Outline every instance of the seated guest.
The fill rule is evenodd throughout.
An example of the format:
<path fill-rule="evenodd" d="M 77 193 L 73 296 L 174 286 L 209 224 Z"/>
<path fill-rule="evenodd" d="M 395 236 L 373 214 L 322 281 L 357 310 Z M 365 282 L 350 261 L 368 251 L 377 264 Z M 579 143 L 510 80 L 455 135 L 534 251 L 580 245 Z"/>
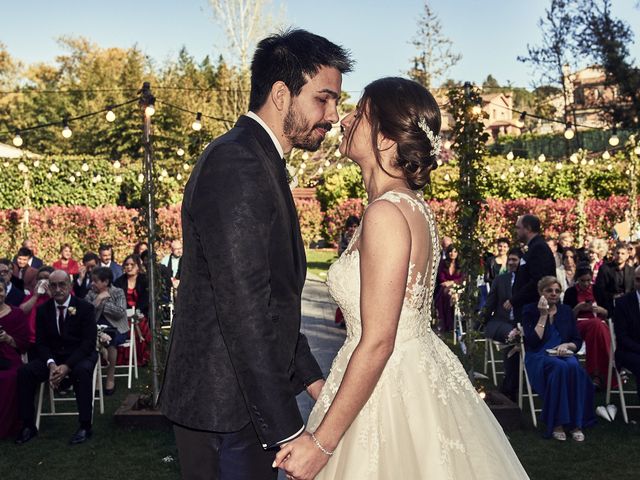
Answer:
<path fill-rule="evenodd" d="M 610 333 L 606 320 L 608 316 L 607 310 L 597 305 L 593 292 L 592 273 L 588 264 L 581 264 L 576 271 L 576 283 L 565 292 L 563 303 L 572 308 L 577 321 L 578 330 L 586 346 L 586 369 L 596 387 L 602 387 L 607 380 L 609 362 L 610 340 Z"/>
<path fill-rule="evenodd" d="M 585 438 L 582 429 L 595 423 L 594 406 L 594 386 L 574 354 L 580 349 L 582 343 L 571 307 L 559 303 L 561 290 L 560 284 L 555 277 L 548 276 L 542 278 L 537 285 L 541 296 L 539 302 L 526 305 L 522 313 L 524 333 L 524 342 L 526 349 L 525 364 L 532 388 L 543 400 L 541 419 L 546 425 L 545 437 L 551 437 L 561 441 L 566 440 L 565 427 L 569 430 L 573 439 L 580 442 Z"/>
<path fill-rule="evenodd" d="M 522 254 L 519 248 L 514 248 L 508 251 L 506 263 L 508 271 L 497 276 L 493 282 L 483 312 L 485 324 L 484 332 L 486 337 L 507 344 L 508 338 L 516 326 L 514 321 L 513 310 L 507 301 L 511 299 L 512 287 Z M 504 350 L 504 361 L 505 375 L 501 391 L 515 402 L 518 392 L 518 378 L 519 356 L 512 353 L 510 348 Z M 505 309 L 505 304 L 510 307 Z"/>
<path fill-rule="evenodd" d="M 138 365 L 145 365 L 149 358 L 149 343 L 151 339 L 151 333 L 149 327 L 147 318 L 148 310 L 148 289 L 147 278 L 143 271 L 143 265 L 139 256 L 135 255 L 128 255 L 123 262 L 124 274 L 114 281 L 114 285 L 124 291 L 126 299 L 127 307 L 140 312 L 140 317 L 136 325 L 136 342 L 138 361 Z M 128 350 L 120 350 L 118 361 L 119 364 L 128 362 Z"/>
<path fill-rule="evenodd" d="M 616 337 L 616 349 L 615 354 L 616 364 L 621 368 L 625 368 L 631 371 L 636 378 L 636 382 L 640 381 L 640 266 L 634 270 L 634 290 L 618 299 L 614 312 L 613 320 Z"/>
<path fill-rule="evenodd" d="M 554 256 L 555 261 L 556 265 L 556 269 L 563 265 L 562 264 L 562 255 L 558 250 L 558 244 L 556 239 L 554 238 L 548 238 L 547 237 L 546 242 Z"/>
<path fill-rule="evenodd" d="M 594 281 L 596 279 L 600 268 L 604 262 L 608 254 L 608 246 L 606 241 L 602 239 L 595 239 L 590 242 L 588 253 L 588 261 L 593 274 Z"/>
<path fill-rule="evenodd" d="M 14 435 L 18 432 L 20 427 L 18 413 L 17 382 L 17 376 L 18 368 L 22 365 L 21 354 L 27 351 L 28 339 L 28 327 L 24 315 L 20 309 L 7 305 L 5 299 L 7 285 L 4 279 L 0 279 L 0 439 Z"/>
<path fill-rule="evenodd" d="M 82 264 L 79 268 L 79 271 L 75 278 L 73 289 L 76 296 L 83 299 L 91 289 L 91 273 L 97 266 L 100 262 L 98 255 L 92 252 L 87 252 L 82 259 Z"/>
<path fill-rule="evenodd" d="M 34 399 L 37 389 L 42 382 L 48 381 L 52 388 L 57 389 L 65 377 L 70 377 L 73 383 L 79 415 L 80 426 L 70 440 L 71 444 L 83 443 L 91 436 L 93 400 L 94 393 L 93 374 L 98 355 L 96 349 L 97 330 L 94 315 L 94 305 L 71 295 L 71 279 L 67 273 L 57 269 L 49 276 L 49 285 L 53 298 L 38 308 L 36 316 L 36 349 L 39 357 L 19 368 L 18 375 L 19 409 L 23 428 L 15 442 L 19 444 L 26 443 L 36 436 Z"/>
<path fill-rule="evenodd" d="M 171 242 L 171 253 L 167 255 L 162 259 L 160 263 L 165 266 L 169 268 L 171 272 L 172 283 L 175 289 L 179 285 L 178 274 L 177 276 L 183 251 L 183 246 L 181 241 L 176 239 Z"/>
<path fill-rule="evenodd" d="M 28 265 L 37 270 L 44 265 L 43 260 L 35 256 L 36 251 L 33 243 L 30 239 L 26 239 L 22 242 L 21 247 L 30 250 L 31 254 L 28 261 L 27 260 Z M 13 262 L 15 263 L 17 256 L 13 258 Z"/>
<path fill-rule="evenodd" d="M 595 283 L 594 294 L 598 304 L 610 312 L 614 312 L 614 303 L 616 299 L 633 290 L 634 282 L 634 269 L 627 264 L 629 255 L 626 243 L 618 243 L 613 253 L 613 261 L 606 263 L 601 266 Z"/>
<path fill-rule="evenodd" d="M 490 285 L 498 275 L 507 273 L 508 269 L 507 263 L 509 248 L 509 239 L 502 237 L 496 240 L 496 255 L 491 255 L 487 260 L 485 264 L 485 282 Z"/>
<path fill-rule="evenodd" d="M 638 266 L 636 263 L 636 248 L 632 243 L 628 243 L 630 244 L 627 244 L 627 248 L 629 255 L 627 262 L 628 265 L 635 269 L 636 266 Z"/>
<path fill-rule="evenodd" d="M 138 241 L 134 246 L 133 250 L 133 254 L 140 255 L 144 252 L 148 250 L 148 243 L 145 241 Z"/>
<path fill-rule="evenodd" d="M 115 370 L 117 358 L 117 347 L 125 343 L 129 337 L 129 325 L 126 312 L 127 306 L 124 292 L 119 288 L 112 285 L 113 272 L 108 267 L 97 267 L 91 272 L 92 278 L 91 290 L 84 299 L 95 306 L 95 319 L 98 326 L 104 326 L 103 331 L 111 339 L 100 341 L 106 349 L 108 366 L 104 395 L 112 395 L 115 390 Z"/>
<path fill-rule="evenodd" d="M 342 231 L 338 249 L 338 255 L 340 256 L 348 247 L 355 232 L 360 224 L 360 218 L 354 215 L 350 215 L 346 220 L 343 232 Z"/>
<path fill-rule="evenodd" d="M 47 266 L 43 266 L 38 271 L 37 282 L 34 291 L 29 296 L 25 297 L 24 301 L 21 303 L 20 308 L 26 316 L 29 330 L 29 344 L 34 346 L 36 337 L 36 312 L 38 307 L 51 299 L 51 294 L 48 281 L 51 273 L 54 271 L 54 268 Z"/>
<path fill-rule="evenodd" d="M 7 258 L 2 258 L 0 261 L 0 279 L 4 281 L 6 286 L 5 299 L 6 304 L 17 307 L 23 302 L 25 295 L 23 288 L 23 282 L 14 277 L 13 276 L 13 263 Z M 19 282 L 22 286 L 17 288 L 14 282 L 15 281 Z"/>
<path fill-rule="evenodd" d="M 32 257 L 32 251 L 25 247 L 21 247 L 18 251 L 13 267 L 13 275 L 24 282 L 25 293 L 27 291 L 32 292 L 35 285 L 37 273 L 37 269 L 32 267 L 28 264 L 28 260 Z"/>
<path fill-rule="evenodd" d="M 171 300 L 172 278 L 170 269 L 159 262 L 156 266 L 156 271 L 160 281 L 160 302 L 165 304 L 170 302 Z M 144 251 L 140 257 L 140 259 L 143 265 L 143 270 L 148 273 L 149 269 L 149 258 L 148 251 Z"/>
<path fill-rule="evenodd" d="M 566 247 L 562 254 L 562 265 L 556 269 L 556 277 L 560 283 L 564 293 L 568 288 L 574 285 L 575 281 L 576 261 L 576 255 L 575 250 L 571 247 Z"/>
<path fill-rule="evenodd" d="M 78 263 L 72 257 L 72 250 L 70 244 L 63 244 L 60 250 L 60 258 L 55 262 L 53 264 L 54 269 L 66 271 L 69 275 L 74 276 L 79 273 L 79 267 Z"/>
<path fill-rule="evenodd" d="M 435 298 L 435 303 L 439 321 L 439 330 L 446 332 L 451 331 L 454 327 L 454 305 L 452 295 L 453 288 L 457 285 L 461 284 L 463 280 L 463 275 L 459 265 L 458 252 L 454 245 L 450 244 L 446 250 L 446 259 L 440 263 L 437 278 L 440 287 Z"/>
<path fill-rule="evenodd" d="M 119 278 L 123 274 L 123 270 L 121 266 L 117 263 L 115 261 L 113 254 L 113 249 L 111 245 L 107 244 L 101 244 L 98 251 L 98 255 L 100 260 L 99 266 L 107 267 L 111 269 L 113 273 L 114 280 Z"/>

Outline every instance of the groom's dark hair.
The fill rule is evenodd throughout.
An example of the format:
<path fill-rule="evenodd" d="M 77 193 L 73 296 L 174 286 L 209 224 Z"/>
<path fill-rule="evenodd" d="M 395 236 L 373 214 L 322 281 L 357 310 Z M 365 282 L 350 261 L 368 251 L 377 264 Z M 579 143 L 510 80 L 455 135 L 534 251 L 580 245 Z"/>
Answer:
<path fill-rule="evenodd" d="M 293 96 L 298 96 L 308 77 L 314 77 L 322 66 L 335 68 L 343 74 L 351 71 L 354 63 L 348 51 L 324 38 L 301 29 L 288 29 L 265 38 L 258 43 L 251 65 L 251 90 L 249 104 L 249 110 L 256 111 L 264 105 L 274 83 L 278 81 L 284 82 Z"/>

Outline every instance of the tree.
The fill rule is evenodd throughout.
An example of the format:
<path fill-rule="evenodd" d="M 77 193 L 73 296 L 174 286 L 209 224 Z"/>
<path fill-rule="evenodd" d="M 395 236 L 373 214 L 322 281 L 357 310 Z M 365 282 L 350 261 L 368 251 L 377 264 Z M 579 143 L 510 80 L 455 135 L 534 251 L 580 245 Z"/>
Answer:
<path fill-rule="evenodd" d="M 500 87 L 499 83 L 490 73 L 482 84 L 482 87 L 485 88 L 493 89 L 500 88 Z"/>
<path fill-rule="evenodd" d="M 409 77 L 427 88 L 431 87 L 435 80 L 442 77 L 461 60 L 462 55 L 454 53 L 452 49 L 453 42 L 443 34 L 441 22 L 427 0 L 425 0 L 423 12 L 417 23 L 418 29 L 416 35 L 410 43 L 415 47 L 418 53 L 412 58 L 413 68 L 407 72 Z"/>
<path fill-rule="evenodd" d="M 577 21 L 577 27 L 576 38 L 578 51 L 583 55 L 590 58 L 604 69 L 607 78 L 606 83 L 613 88 L 617 88 L 619 92 L 618 98 L 614 98 L 604 106 L 605 113 L 613 124 L 620 124 L 626 127 L 631 127 L 637 123 L 637 118 L 640 114 L 640 70 L 631 63 L 628 45 L 633 44 L 634 36 L 629 24 L 620 19 L 613 18 L 611 10 L 611 0 L 581 0 L 580 9 L 581 14 Z"/>
<path fill-rule="evenodd" d="M 573 41 L 573 36 L 575 29 L 575 13 L 573 9 L 572 0 L 552 0 L 549 8 L 545 10 L 545 16 L 538 21 L 543 40 L 539 46 L 533 46 L 527 45 L 528 56 L 518 56 L 519 61 L 531 64 L 540 75 L 540 80 L 542 84 L 558 85 L 562 90 L 565 108 L 563 113 L 565 122 L 568 122 L 569 88 L 566 79 L 566 67 L 571 65 L 572 54 L 575 50 L 575 45 Z"/>

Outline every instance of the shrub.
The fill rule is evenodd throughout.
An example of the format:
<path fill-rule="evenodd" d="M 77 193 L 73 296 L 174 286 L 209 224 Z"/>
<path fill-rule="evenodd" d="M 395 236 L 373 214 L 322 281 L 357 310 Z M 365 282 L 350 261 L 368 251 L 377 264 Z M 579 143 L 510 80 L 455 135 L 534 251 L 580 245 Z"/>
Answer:
<path fill-rule="evenodd" d="M 312 243 L 316 242 L 321 238 L 323 215 L 319 201 L 314 199 L 299 199 L 295 198 L 295 203 L 299 218 L 301 233 L 305 246 L 309 247 Z"/>
<path fill-rule="evenodd" d="M 361 218 L 364 210 L 363 201 L 359 198 L 350 198 L 336 205 L 329 210 L 324 217 L 323 230 L 324 237 L 335 247 L 339 244 L 341 233 L 343 232 L 346 220 L 349 216 L 354 215 Z"/>

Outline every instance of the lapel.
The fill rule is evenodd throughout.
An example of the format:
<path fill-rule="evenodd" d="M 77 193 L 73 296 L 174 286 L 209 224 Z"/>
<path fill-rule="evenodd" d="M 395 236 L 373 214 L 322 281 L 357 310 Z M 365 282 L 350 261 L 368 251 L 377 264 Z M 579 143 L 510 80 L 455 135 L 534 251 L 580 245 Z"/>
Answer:
<path fill-rule="evenodd" d="M 242 115 L 236 123 L 237 127 L 245 128 L 252 133 L 260 150 L 257 154 L 265 160 L 266 169 L 277 187 L 277 194 L 283 203 L 288 216 L 291 229 L 291 242 L 296 278 L 299 290 L 302 291 L 306 276 L 306 258 L 297 212 L 290 187 L 287 181 L 284 162 L 267 131 L 253 119 Z"/>

